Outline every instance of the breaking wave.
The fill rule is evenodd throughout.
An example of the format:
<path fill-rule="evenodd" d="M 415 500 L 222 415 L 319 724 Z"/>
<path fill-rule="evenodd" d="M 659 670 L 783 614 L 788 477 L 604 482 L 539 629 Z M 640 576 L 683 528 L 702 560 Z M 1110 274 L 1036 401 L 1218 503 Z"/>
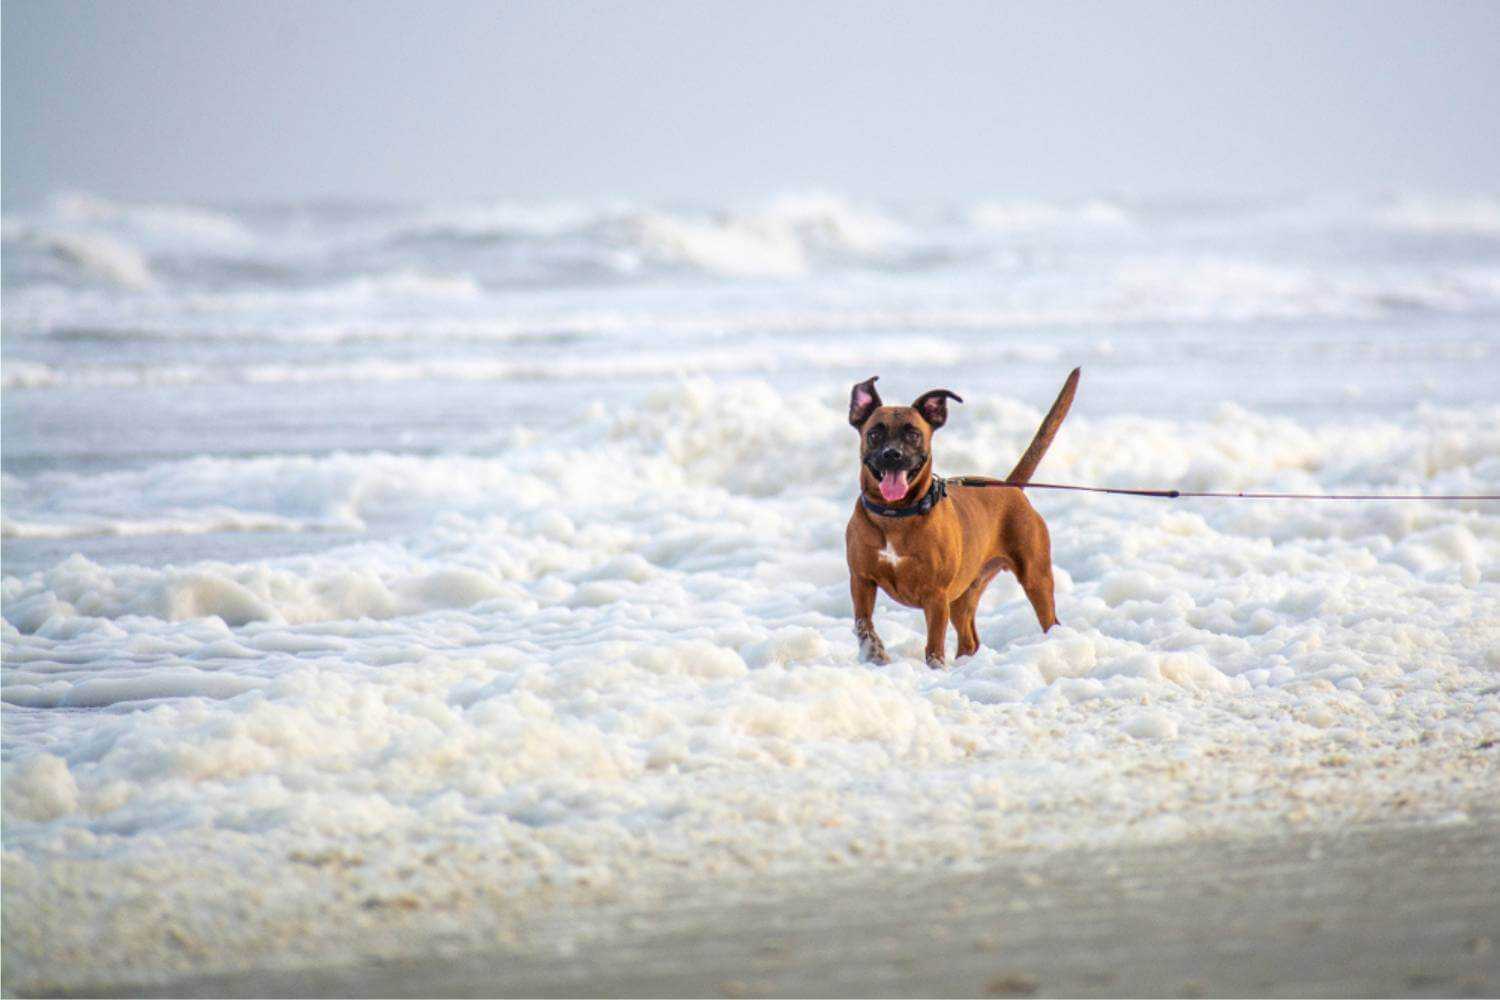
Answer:
<path fill-rule="evenodd" d="M 5 242 L 20 248 L 27 248 L 46 256 L 62 268 L 63 275 L 76 281 L 91 281 L 130 291 L 152 291 L 159 285 L 145 254 L 117 237 L 94 231 L 55 231 L 24 225 L 6 224 L 4 232 Z"/>
<path fill-rule="evenodd" d="M 868 204 L 830 195 L 783 196 L 756 203 L 691 209 L 635 202 L 503 202 L 424 207 L 210 209 L 197 206 L 125 202 L 74 193 L 54 200 L 41 210 L 6 214 L 7 287 L 88 283 L 131 292 L 181 291 L 187 294 L 255 294 L 277 289 L 347 295 L 394 275 L 428 275 L 475 290 L 653 282 L 680 275 L 732 281 L 786 281 L 822 272 L 914 272 L 935 267 L 992 269 L 1036 266 L 1036 248 L 1055 249 L 1058 264 L 1102 237 L 1122 242 L 1217 239 L 1222 247 L 1284 234 L 1406 233 L 1425 237 L 1488 238 L 1500 233 L 1500 201 L 1491 196 L 1370 200 L 1316 199 L 1266 204 L 1181 205 L 1098 198 L 1078 201 L 986 200 L 948 208 Z M 435 291 L 413 284 L 413 295 Z"/>
<path fill-rule="evenodd" d="M 165 249 L 184 250 L 191 247 L 219 249 L 244 247 L 255 243 L 255 237 L 249 228 L 230 214 L 195 206 L 158 203 L 133 203 L 109 199 L 85 193 L 69 193 L 53 200 L 51 213 L 58 222 L 96 228 L 109 227 L 127 231 L 146 243 Z"/>

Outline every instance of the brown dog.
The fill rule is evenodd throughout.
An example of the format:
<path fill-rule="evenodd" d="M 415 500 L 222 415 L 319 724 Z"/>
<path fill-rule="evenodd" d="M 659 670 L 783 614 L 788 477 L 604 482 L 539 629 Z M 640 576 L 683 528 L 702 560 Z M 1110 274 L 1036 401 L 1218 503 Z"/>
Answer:
<path fill-rule="evenodd" d="M 861 494 L 845 533 L 857 638 L 863 660 L 885 664 L 888 658 L 872 621 L 877 586 L 902 605 L 923 609 L 927 625 L 926 660 L 935 669 L 944 664 L 946 635 L 950 619 L 958 634 L 957 656 L 973 655 L 980 646 L 974 616 L 984 590 L 1000 569 L 1012 572 L 1021 584 L 1044 632 L 1056 624 L 1049 534 L 1045 523 L 1020 489 L 990 484 L 1028 482 L 1054 437 L 1071 404 L 1080 374 L 1074 369 L 1022 458 L 1006 480 L 967 477 L 946 481 L 932 475 L 931 434 L 947 422 L 947 400 L 963 401 L 945 388 L 926 392 L 909 406 L 884 406 L 874 386 L 877 376 L 853 386 L 848 420 L 861 434 Z"/>

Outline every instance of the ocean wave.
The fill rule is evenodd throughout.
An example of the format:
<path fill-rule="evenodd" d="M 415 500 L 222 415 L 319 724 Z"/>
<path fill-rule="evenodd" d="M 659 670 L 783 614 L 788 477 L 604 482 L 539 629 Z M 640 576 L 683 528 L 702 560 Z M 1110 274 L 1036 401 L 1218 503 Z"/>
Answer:
<path fill-rule="evenodd" d="M 1257 319 L 1348 318 L 1367 319 L 1419 310 L 1455 313 L 1493 310 L 1500 306 L 1500 269 L 1472 266 L 1367 272 L 1277 264 L 1225 256 L 1138 255 L 1115 266 L 1108 293 L 1118 315 L 1139 319 L 1245 321 Z"/>
<path fill-rule="evenodd" d="M 151 244 L 180 251 L 193 247 L 219 250 L 252 246 L 257 241 L 249 228 L 230 214 L 196 206 L 160 203 L 126 202 L 80 192 L 59 195 L 51 202 L 51 216 L 66 224 L 96 228 L 111 227 L 126 230 Z"/>
<path fill-rule="evenodd" d="M 554 201 L 537 203 L 505 202 L 490 204 L 439 206 L 401 217 L 382 234 L 382 239 L 393 244 L 409 242 L 427 243 L 432 242 L 480 243 L 525 238 L 555 238 L 586 231 L 601 220 L 626 210 L 608 205 L 599 206 L 583 202 Z"/>
<path fill-rule="evenodd" d="M 587 204 L 566 202 L 457 207 L 425 212 L 397 223 L 385 239 L 397 243 L 413 240 L 428 244 L 530 240 L 544 243 L 558 240 L 597 241 L 604 253 L 596 261 L 620 273 L 630 273 L 649 268 L 686 268 L 729 277 L 783 277 L 804 274 L 814 263 L 879 255 L 901 236 L 905 228 L 883 213 L 830 196 L 783 196 L 762 204 L 715 211 L 670 210 L 626 203 Z"/>
<path fill-rule="evenodd" d="M 56 196 L 40 210 L 6 214 L 4 222 L 8 272 L 28 271 L 27 251 L 43 254 L 66 267 L 61 277 L 137 292 L 159 292 L 170 284 L 153 265 L 154 258 L 163 258 L 189 274 L 224 268 L 227 259 L 242 258 L 245 268 L 273 268 L 272 259 L 257 262 L 256 258 L 270 252 L 249 228 L 229 214 L 195 206 L 117 201 L 79 192 Z M 37 277 L 44 282 L 56 276 L 44 266 Z"/>
<path fill-rule="evenodd" d="M 670 349 L 637 349 L 625 354 L 536 356 L 525 360 L 465 357 L 413 360 L 375 358 L 329 363 L 226 365 L 158 364 L 57 366 L 30 362 L 6 362 L 0 384 L 7 389 L 150 386 L 154 385 L 447 381 L 563 381 L 577 379 L 624 379 L 712 373 L 753 373 L 805 368 L 839 368 L 906 359 L 915 352 L 930 363 L 953 364 L 972 353 L 943 338 L 917 336 L 886 344 L 784 344 L 762 343 Z M 1010 346 L 985 351 L 986 360 L 1033 360 L 1056 357 L 1058 348 Z"/>
<path fill-rule="evenodd" d="M 793 277 L 805 274 L 815 265 L 877 260 L 887 253 L 905 230 L 887 215 L 831 197 L 784 197 L 757 208 L 715 213 L 690 213 L 640 209 L 612 214 L 596 222 L 592 230 L 625 255 L 630 267 L 683 267 L 729 277 Z"/>
<path fill-rule="evenodd" d="M 1322 319 L 1368 320 L 1421 312 L 1480 315 L 1500 311 L 1500 268 L 1464 263 L 1370 269 L 1297 265 L 1223 254 L 1160 254 L 1136 252 L 1101 264 L 1098 272 L 1060 277 L 1043 274 L 987 279 L 981 288 L 961 297 L 946 289 L 920 300 L 907 289 L 888 295 L 882 290 L 811 298 L 806 304 L 767 308 L 764 296 L 712 312 L 697 294 L 684 296 L 680 308 L 547 308 L 540 297 L 515 309 L 513 300 L 468 275 L 398 271 L 308 288 L 139 295 L 129 298 L 50 287 L 12 290 L 6 294 L 6 335 L 65 340 L 127 341 L 138 340 L 309 342 L 410 341 L 561 343 L 589 337 L 670 338 L 693 336 L 902 331 L 921 335 L 949 331 L 1074 326 L 1101 327 L 1160 323 Z M 4 377 L 13 386 L 49 384 L 54 376 L 22 366 Z M 90 377 L 104 383 L 118 377 L 101 371 Z"/>
<path fill-rule="evenodd" d="M 1493 196 L 1417 197 L 1380 201 L 1349 196 L 1246 202 L 988 199 L 966 204 L 919 207 L 871 204 L 831 195 L 785 196 L 735 205 L 693 208 L 630 201 L 478 203 L 412 208 L 241 210 L 232 212 L 194 206 L 127 202 L 77 194 L 58 198 L 38 211 L 6 213 L 7 292 L 92 282 L 120 290 L 204 298 L 198 308 L 248 308 L 260 295 L 302 294 L 311 302 L 356 303 L 406 294 L 455 298 L 489 290 L 650 284 L 675 278 L 784 282 L 847 272 L 918 274 L 934 268 L 963 273 L 1001 265 L 1008 275 L 1075 265 L 1078 251 L 1103 237 L 1133 252 L 1143 246 L 1182 256 L 1201 246 L 1281 263 L 1281 242 L 1291 238 L 1346 254 L 1350 234 L 1400 232 L 1486 238 L 1500 232 L 1500 201 Z M 28 263 L 27 253 L 40 253 L 65 269 Z M 428 275 L 427 285 L 392 282 L 398 275 Z"/>
<path fill-rule="evenodd" d="M 1102 200 L 1067 203 L 1030 200 L 982 201 L 968 210 L 968 218 L 976 227 L 997 232 L 1033 234 L 1048 231 L 1128 229 L 1136 223 L 1130 210 L 1114 202 Z"/>
<path fill-rule="evenodd" d="M 31 247 L 65 266 L 72 278 L 97 281 L 122 289 L 139 292 L 155 290 L 160 285 L 145 254 L 135 247 L 116 237 L 98 231 L 56 231 L 19 223 L 7 222 L 4 232 L 4 240 L 21 248 Z"/>

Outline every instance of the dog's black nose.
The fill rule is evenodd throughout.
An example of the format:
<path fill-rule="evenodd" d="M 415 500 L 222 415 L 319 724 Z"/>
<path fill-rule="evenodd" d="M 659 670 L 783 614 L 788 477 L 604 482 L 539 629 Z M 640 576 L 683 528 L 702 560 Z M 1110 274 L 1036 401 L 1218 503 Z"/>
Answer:
<path fill-rule="evenodd" d="M 879 460 L 882 465 L 893 466 L 900 464 L 902 456 L 898 448 L 887 448 L 880 454 Z"/>

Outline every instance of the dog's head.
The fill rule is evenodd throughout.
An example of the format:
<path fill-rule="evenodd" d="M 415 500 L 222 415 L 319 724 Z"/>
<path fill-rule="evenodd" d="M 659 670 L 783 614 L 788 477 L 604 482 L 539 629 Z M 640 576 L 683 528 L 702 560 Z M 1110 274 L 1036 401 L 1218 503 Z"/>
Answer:
<path fill-rule="evenodd" d="M 877 375 L 854 386 L 850 398 L 849 422 L 861 435 L 861 480 L 864 491 L 886 503 L 896 503 L 926 489 L 931 477 L 931 444 L 933 432 L 947 423 L 947 399 L 963 402 L 960 397 L 946 389 L 932 390 L 921 395 L 909 406 L 884 406 L 874 385 Z"/>

